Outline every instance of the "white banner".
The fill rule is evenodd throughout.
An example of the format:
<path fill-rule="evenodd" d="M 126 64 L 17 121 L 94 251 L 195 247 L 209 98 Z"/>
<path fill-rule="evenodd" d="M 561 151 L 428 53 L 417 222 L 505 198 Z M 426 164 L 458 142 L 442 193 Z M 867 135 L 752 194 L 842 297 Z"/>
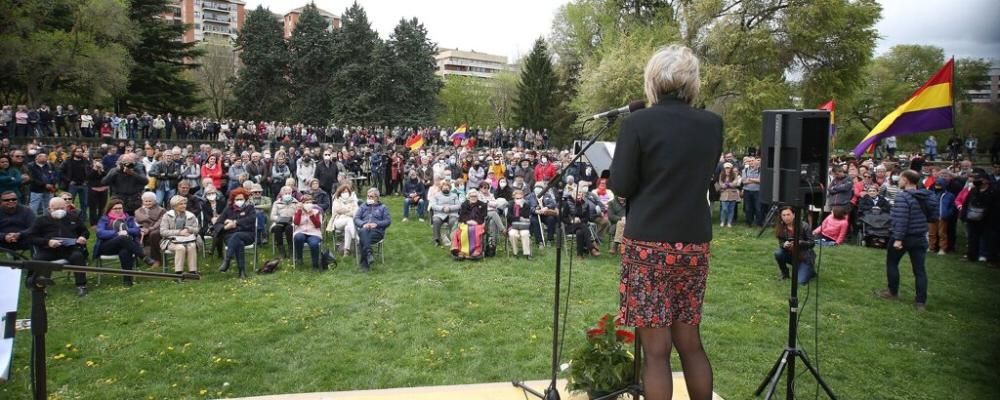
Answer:
<path fill-rule="evenodd" d="M 14 341 L 13 337 L 9 338 L 3 338 L 3 333 L 9 330 L 8 326 L 12 326 L 17 322 L 13 320 L 8 321 L 5 316 L 10 312 L 17 311 L 18 304 L 19 292 L 22 283 L 21 274 L 21 270 L 4 267 L 0 267 L 0 317 L 2 317 L 2 321 L 0 321 L 0 382 L 9 380 L 9 376 L 13 354 L 13 347 Z"/>

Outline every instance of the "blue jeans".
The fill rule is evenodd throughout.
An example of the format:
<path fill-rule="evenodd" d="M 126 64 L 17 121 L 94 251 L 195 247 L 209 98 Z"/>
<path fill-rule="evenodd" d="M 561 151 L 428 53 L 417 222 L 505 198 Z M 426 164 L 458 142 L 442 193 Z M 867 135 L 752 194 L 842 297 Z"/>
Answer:
<path fill-rule="evenodd" d="M 426 205 L 426 201 L 422 199 L 418 202 L 414 202 L 408 197 L 404 199 L 404 208 L 403 212 L 404 218 L 409 218 L 409 209 L 411 205 L 416 206 L 419 218 L 424 218 L 425 213 L 424 209 Z"/>
<path fill-rule="evenodd" d="M 903 240 L 903 249 L 897 250 L 893 245 L 894 241 L 890 241 L 887 251 L 886 262 L 886 269 L 889 292 L 897 296 L 900 282 L 899 264 L 901 259 L 904 254 L 909 254 L 913 273 L 915 278 L 916 292 L 915 303 L 926 303 L 927 291 L 927 277 L 925 267 L 926 255 L 928 247 L 928 242 L 926 238 L 919 237 L 917 238 L 907 238 Z"/>
<path fill-rule="evenodd" d="M 155 192 L 156 196 L 157 202 L 162 207 L 170 209 L 168 203 L 172 197 L 176 194 L 176 190 L 174 189 L 157 188 Z"/>
<path fill-rule="evenodd" d="M 29 202 L 31 210 L 35 212 L 36 215 L 41 215 L 45 214 L 49 206 L 49 202 L 53 195 L 49 192 L 35 193 L 37 192 L 31 192 L 29 198 Z"/>
<path fill-rule="evenodd" d="M 320 262 L 320 245 L 322 241 L 322 237 L 315 236 L 299 233 L 294 235 L 293 239 L 294 253 L 296 261 L 303 259 L 304 244 L 308 243 L 310 250 L 312 265 L 313 269 L 318 269 L 321 267 Z"/>
<path fill-rule="evenodd" d="M 720 222 L 730 226 L 733 222 L 736 203 L 736 201 L 721 201 Z"/>
<path fill-rule="evenodd" d="M 79 198 L 80 206 L 79 211 L 81 209 L 80 216 L 86 223 L 87 217 L 87 213 L 89 201 L 89 187 L 84 185 L 69 185 L 69 193 L 75 198 Z"/>
<path fill-rule="evenodd" d="M 783 248 L 779 248 L 774 253 L 774 257 L 783 276 L 789 276 L 788 264 L 792 264 L 792 252 Z M 800 284 L 804 284 L 808 282 L 817 275 L 813 267 L 808 261 L 801 261 L 797 266 L 798 280 Z"/>

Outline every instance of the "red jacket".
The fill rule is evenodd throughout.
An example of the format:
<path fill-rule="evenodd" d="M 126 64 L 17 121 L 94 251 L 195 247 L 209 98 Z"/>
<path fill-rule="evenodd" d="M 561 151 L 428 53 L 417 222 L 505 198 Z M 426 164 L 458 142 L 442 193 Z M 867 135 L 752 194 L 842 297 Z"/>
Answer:
<path fill-rule="evenodd" d="M 554 165 L 551 163 L 544 164 L 540 164 L 536 165 L 534 174 L 535 182 L 549 181 L 555 177 L 556 171 Z"/>

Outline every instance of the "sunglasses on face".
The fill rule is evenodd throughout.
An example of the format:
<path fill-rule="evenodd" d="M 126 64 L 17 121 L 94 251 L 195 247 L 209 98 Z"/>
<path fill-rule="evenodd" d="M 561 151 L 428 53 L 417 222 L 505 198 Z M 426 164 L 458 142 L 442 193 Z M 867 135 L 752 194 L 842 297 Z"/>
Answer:
<path fill-rule="evenodd" d="M 0 199 L 0 202 L 5 202 L 3 203 L 10 202 L 16 202 L 17 200 L 17 198 L 7 198 L 5 199 Z"/>

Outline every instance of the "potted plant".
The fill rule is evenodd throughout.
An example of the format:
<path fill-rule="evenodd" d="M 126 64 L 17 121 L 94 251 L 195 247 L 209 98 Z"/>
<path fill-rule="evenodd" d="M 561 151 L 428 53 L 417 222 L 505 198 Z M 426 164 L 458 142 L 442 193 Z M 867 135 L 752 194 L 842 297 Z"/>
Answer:
<path fill-rule="evenodd" d="M 572 357 L 569 364 L 568 389 L 574 392 L 586 392 L 592 399 L 622 388 L 633 381 L 635 372 L 633 364 L 634 356 L 629 350 L 629 345 L 635 341 L 634 333 L 624 329 L 619 329 L 618 322 L 607 313 L 600 320 L 595 327 L 591 327 L 586 330 L 586 342 L 572 353 Z"/>

